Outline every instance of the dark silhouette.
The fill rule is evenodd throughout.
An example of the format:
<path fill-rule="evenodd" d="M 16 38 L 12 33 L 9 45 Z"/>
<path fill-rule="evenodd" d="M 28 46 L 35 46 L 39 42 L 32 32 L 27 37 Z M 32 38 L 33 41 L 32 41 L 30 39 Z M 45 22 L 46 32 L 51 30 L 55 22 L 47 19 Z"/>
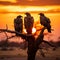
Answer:
<path fill-rule="evenodd" d="M 15 18 L 14 20 L 14 25 L 15 31 L 22 33 L 23 28 L 23 24 L 22 17 L 21 15 L 17 16 L 16 20 Z M 20 35 L 16 33 L 17 37 L 18 36 Z"/>
<path fill-rule="evenodd" d="M 25 12 L 26 16 L 24 19 L 24 25 L 26 29 L 27 33 L 28 34 L 32 34 L 32 29 L 34 21 L 34 19 L 31 15 L 31 14 L 27 12 L 26 14 Z"/>
<path fill-rule="evenodd" d="M 43 42 L 47 43 L 48 44 L 53 47 L 55 47 L 48 42 L 43 40 L 44 34 L 43 33 L 46 28 L 45 27 L 43 28 L 42 29 L 38 37 L 35 39 L 34 35 L 30 34 L 24 34 L 14 31 L 4 29 L 0 29 L 1 32 L 4 32 L 2 31 L 6 32 L 15 33 L 19 34 L 19 36 L 26 40 L 28 43 L 28 58 L 27 56 L 28 59 L 26 60 L 35 60 L 35 57 L 38 50 L 39 49 L 42 49 L 41 47 L 39 48 L 39 45 Z M 44 56 L 43 52 L 42 51 L 42 50 L 41 51 L 42 56 Z"/>
<path fill-rule="evenodd" d="M 39 45 L 42 43 L 44 35 L 43 33 L 45 29 L 46 28 L 43 28 L 40 33 L 36 40 L 35 41 L 35 37 L 33 36 L 29 36 L 28 39 L 29 42 L 27 43 L 29 44 L 28 47 L 28 59 L 26 60 L 35 60 L 35 57 L 37 52 L 39 48 Z"/>
<path fill-rule="evenodd" d="M 52 33 L 51 32 L 51 27 L 50 23 L 51 23 L 50 19 L 46 17 L 43 13 L 39 13 L 40 17 L 40 21 L 41 25 L 42 25 L 47 28 L 48 32 Z"/>
<path fill-rule="evenodd" d="M 20 21 L 17 19 L 18 22 L 16 22 L 16 19 L 14 20 L 15 31 L 7 30 L 7 29 L 0 29 L 1 32 L 5 31 L 4 32 L 10 32 L 10 33 L 15 33 L 16 35 L 18 35 L 28 42 L 28 52 L 27 53 L 28 53 L 28 57 L 27 57 L 27 60 L 35 60 L 35 57 L 38 49 L 43 49 L 41 47 L 39 48 L 39 46 L 43 42 L 49 44 L 50 46 L 55 47 L 56 47 L 50 44 L 49 42 L 45 41 L 43 39 L 44 38 L 44 35 L 43 32 L 44 32 L 44 30 L 47 28 L 48 29 L 48 32 L 51 32 L 51 26 L 50 26 L 50 21 L 48 20 L 49 22 L 45 21 L 43 18 L 43 21 L 41 22 L 42 25 L 45 26 L 41 29 L 41 32 L 39 33 L 38 37 L 35 39 L 34 35 L 32 35 L 32 27 L 33 27 L 34 20 L 33 17 L 30 15 L 30 13 L 25 13 L 28 16 L 24 18 L 24 24 L 27 31 L 27 34 L 23 34 L 21 33 L 22 29 L 21 29 L 21 31 L 20 31 L 20 27 L 22 28 L 22 26 L 19 26 L 20 23 Z M 42 50 L 41 51 L 42 56 L 44 56 L 44 54 L 43 54 Z M 21 16 L 16 17 L 19 18 L 20 20 Z M 7 37 L 8 40 L 8 37 Z M 45 22 L 43 23 L 43 22 Z M 15 23 L 17 23 L 15 24 Z M 44 15 L 44 14 L 43 14 Z M 44 17 L 44 16 L 43 16 Z M 20 17 L 20 18 L 19 18 Z M 22 19 L 21 19 L 22 20 Z M 17 30 L 16 30 L 17 29 Z M 11 38 L 11 37 L 10 37 Z"/>
<path fill-rule="evenodd" d="M 28 37 L 27 40 L 28 38 L 27 42 L 28 40 L 28 59 L 26 60 L 35 60 L 35 57 L 38 50 L 39 49 L 41 49 L 43 48 L 38 46 L 43 42 L 46 43 L 52 47 L 56 47 L 55 46 L 48 42 L 43 40 L 44 36 L 44 34 L 43 33 L 46 28 L 44 28 L 46 27 L 42 28 L 41 32 L 40 32 L 38 37 L 37 38 L 36 40 L 35 37 L 33 35 Z M 45 55 L 42 50 L 41 50 L 41 54 L 44 58 L 45 56 Z"/>

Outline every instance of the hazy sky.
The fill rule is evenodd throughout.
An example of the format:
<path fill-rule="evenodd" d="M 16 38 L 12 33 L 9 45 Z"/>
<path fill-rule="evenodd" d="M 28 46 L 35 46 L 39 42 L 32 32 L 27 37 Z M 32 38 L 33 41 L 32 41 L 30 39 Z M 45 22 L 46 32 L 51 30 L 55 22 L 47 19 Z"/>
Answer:
<path fill-rule="evenodd" d="M 26 11 L 24 12 L 29 11 L 52 11 L 50 12 L 54 11 L 55 13 L 55 11 L 59 12 L 60 10 L 60 0 L 0 0 L 0 12 L 22 12 Z"/>
<path fill-rule="evenodd" d="M 37 13 L 40 13 L 40 12 L 55 13 L 55 12 L 58 12 L 56 14 L 52 14 L 50 15 L 48 14 L 47 16 L 49 16 L 50 19 L 51 19 L 52 22 L 55 22 L 51 24 L 53 25 L 54 28 L 55 28 L 55 32 L 54 33 L 57 33 L 55 34 L 56 35 L 58 36 L 59 35 L 60 36 L 59 31 L 60 29 L 59 26 L 60 26 L 60 13 L 59 13 L 60 12 L 60 0 L 0 0 L 0 28 L 5 28 L 6 27 L 6 23 L 11 30 L 13 28 L 12 25 L 13 25 L 13 21 L 14 19 L 18 14 L 14 14 L 18 12 L 20 14 L 22 12 L 25 13 L 25 12 L 34 12 L 34 13 L 37 12 Z M 34 17 L 36 20 L 35 21 L 37 21 L 39 18 L 37 19 L 38 16 L 37 14 L 33 14 Z M 57 37 L 54 37 L 54 39 Z M 4 14 L 7 13 L 7 14 Z M 24 16 L 24 15 L 21 15 Z M 20 12 L 20 13 L 19 12 Z M 58 31 L 58 32 L 57 32 Z"/>
<path fill-rule="evenodd" d="M 60 0 L 0 0 L 0 5 L 24 5 L 25 6 L 26 5 L 35 6 L 48 5 L 60 5 Z"/>

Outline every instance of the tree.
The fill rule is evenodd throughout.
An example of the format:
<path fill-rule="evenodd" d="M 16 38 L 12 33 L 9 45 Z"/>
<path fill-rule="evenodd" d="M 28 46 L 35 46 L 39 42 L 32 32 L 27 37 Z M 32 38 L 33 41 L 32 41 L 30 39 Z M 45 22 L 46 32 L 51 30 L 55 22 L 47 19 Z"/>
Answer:
<path fill-rule="evenodd" d="M 26 35 L 28 34 L 23 34 L 18 32 L 5 29 L 0 29 L 1 32 L 4 32 L 15 33 L 19 34 L 19 36 L 26 40 L 28 43 L 28 52 L 27 50 L 28 55 L 27 60 L 35 60 L 36 53 L 39 48 L 39 45 L 43 42 L 48 44 L 53 47 L 55 47 L 48 42 L 43 40 L 44 34 L 43 33 L 45 29 L 45 28 L 44 26 L 39 34 L 39 36 L 35 39 L 34 35 L 30 34 Z"/>

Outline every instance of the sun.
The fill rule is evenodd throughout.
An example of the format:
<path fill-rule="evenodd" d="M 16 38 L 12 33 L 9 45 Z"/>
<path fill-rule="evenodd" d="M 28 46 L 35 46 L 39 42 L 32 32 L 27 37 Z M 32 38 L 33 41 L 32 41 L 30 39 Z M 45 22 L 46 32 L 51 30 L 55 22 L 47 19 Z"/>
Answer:
<path fill-rule="evenodd" d="M 32 29 L 32 33 L 33 35 L 36 31 L 36 28 L 33 27 Z"/>
<path fill-rule="evenodd" d="M 36 32 L 36 28 L 33 27 L 32 30 L 32 34 L 35 34 Z M 25 32 L 23 33 L 27 33 L 26 29 L 22 30 Z"/>

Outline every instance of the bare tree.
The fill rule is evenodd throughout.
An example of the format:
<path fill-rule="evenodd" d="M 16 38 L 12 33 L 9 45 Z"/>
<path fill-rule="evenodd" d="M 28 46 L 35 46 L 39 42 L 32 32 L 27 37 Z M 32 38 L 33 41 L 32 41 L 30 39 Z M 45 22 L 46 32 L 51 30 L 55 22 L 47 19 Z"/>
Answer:
<path fill-rule="evenodd" d="M 45 29 L 45 27 L 44 28 L 42 28 L 41 32 L 40 32 L 39 36 L 35 39 L 34 35 L 30 34 L 27 35 L 27 34 L 23 34 L 15 31 L 7 30 L 7 29 L 0 29 L 1 32 L 9 32 L 9 33 L 16 33 L 19 34 L 19 36 L 26 40 L 28 42 L 28 51 L 27 51 L 28 57 L 27 57 L 27 60 L 35 60 L 36 53 L 38 50 L 39 49 L 39 45 L 43 42 L 49 44 L 50 46 L 55 47 L 48 42 L 43 40 L 44 37 L 44 34 L 43 33 Z M 43 51 L 42 54 L 44 56 Z M 8 36 L 7 39 L 9 39 Z M 12 37 L 10 37 L 11 39 Z M 14 37 L 14 36 L 13 36 Z M 41 48 L 40 48 L 41 49 Z M 42 50 L 41 50 L 42 51 Z"/>

